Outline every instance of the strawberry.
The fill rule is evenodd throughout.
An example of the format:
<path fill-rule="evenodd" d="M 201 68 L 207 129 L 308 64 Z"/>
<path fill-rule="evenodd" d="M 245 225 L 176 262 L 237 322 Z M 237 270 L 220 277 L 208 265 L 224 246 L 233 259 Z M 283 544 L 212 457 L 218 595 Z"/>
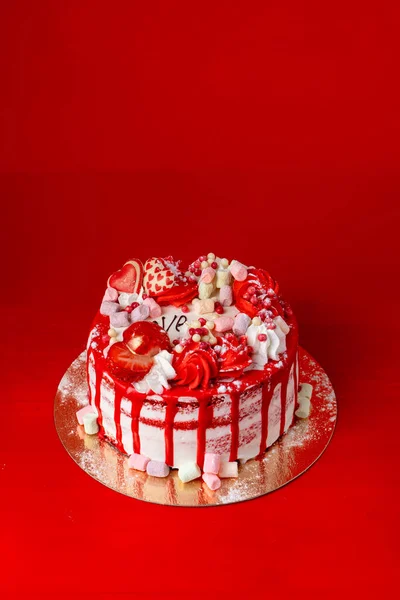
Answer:
<path fill-rule="evenodd" d="M 123 342 L 119 342 L 112 345 L 109 350 L 108 357 L 108 365 L 111 373 L 121 379 L 128 381 L 138 381 L 144 377 L 150 370 L 154 362 L 154 356 L 164 349 L 170 350 L 170 342 L 167 334 L 160 326 L 155 323 L 144 321 L 138 321 L 125 330 L 123 337 Z"/>
<path fill-rule="evenodd" d="M 166 332 L 157 324 L 147 321 L 139 321 L 132 324 L 129 328 L 124 331 L 123 340 L 131 351 L 140 355 L 144 355 L 153 356 L 162 350 L 170 350 L 170 341 Z"/>
<path fill-rule="evenodd" d="M 153 364 L 154 360 L 152 356 L 135 354 L 129 350 L 127 344 L 121 342 L 111 345 L 108 355 L 110 371 L 115 375 L 121 379 L 129 381 L 137 381 L 143 378 L 150 370 Z"/>

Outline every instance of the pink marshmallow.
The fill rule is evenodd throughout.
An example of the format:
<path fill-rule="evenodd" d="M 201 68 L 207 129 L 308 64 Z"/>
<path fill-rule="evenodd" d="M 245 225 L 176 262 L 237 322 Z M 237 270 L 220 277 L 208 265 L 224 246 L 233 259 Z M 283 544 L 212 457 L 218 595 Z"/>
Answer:
<path fill-rule="evenodd" d="M 150 317 L 152 318 L 156 318 L 160 317 L 162 313 L 162 309 L 161 308 L 156 301 L 152 298 L 147 298 L 143 301 L 143 305 L 148 306 L 150 311 Z"/>
<path fill-rule="evenodd" d="M 230 285 L 223 285 L 220 289 L 219 299 L 222 306 L 231 306 L 233 301 L 233 298 L 232 289 Z"/>
<path fill-rule="evenodd" d="M 125 311 L 121 311 L 110 315 L 110 325 L 113 327 L 127 327 L 130 325 L 130 321 L 129 314 Z"/>
<path fill-rule="evenodd" d="M 211 283 L 216 275 L 216 271 L 211 267 L 208 267 L 203 270 L 201 275 L 200 278 L 200 282 L 203 283 Z"/>
<path fill-rule="evenodd" d="M 76 414 L 77 420 L 80 425 L 84 425 L 83 417 L 87 414 L 96 414 L 96 410 L 90 405 L 87 405 L 82 408 L 76 412 Z"/>
<path fill-rule="evenodd" d="M 129 458 L 128 461 L 128 465 L 130 469 L 133 469 L 145 472 L 148 464 L 150 461 L 150 459 L 140 454 L 133 453 Z"/>
<path fill-rule="evenodd" d="M 241 263 L 235 260 L 234 259 L 231 263 L 229 268 L 234 279 L 238 281 L 244 281 L 247 277 L 247 267 Z"/>
<path fill-rule="evenodd" d="M 148 475 L 161 478 L 166 477 L 169 475 L 170 470 L 169 466 L 162 462 L 151 460 L 147 463 L 147 468 L 146 468 Z"/>
<path fill-rule="evenodd" d="M 135 308 L 131 313 L 130 317 L 131 323 L 135 323 L 134 322 L 146 320 L 149 317 L 150 313 L 150 309 L 148 305 L 142 304 Z"/>
<path fill-rule="evenodd" d="M 196 314 L 200 315 L 214 312 L 214 304 L 215 304 L 213 299 L 204 299 L 202 300 L 198 299 L 194 299 L 193 302 L 193 309 Z"/>
<path fill-rule="evenodd" d="M 234 320 L 231 317 L 224 316 L 217 318 L 214 322 L 215 326 L 215 330 L 218 332 L 226 332 L 231 330 L 234 324 Z"/>
<path fill-rule="evenodd" d="M 204 457 L 203 471 L 209 474 L 213 474 L 218 475 L 221 463 L 220 455 L 213 453 L 206 453 Z"/>
<path fill-rule="evenodd" d="M 221 464 L 218 474 L 220 478 L 237 478 L 238 476 L 238 466 L 237 462 L 225 462 Z"/>
<path fill-rule="evenodd" d="M 201 476 L 203 480 L 210 490 L 214 491 L 220 488 L 221 484 L 221 482 L 218 476 L 214 474 L 209 473 L 205 473 Z"/>
<path fill-rule="evenodd" d="M 247 314 L 243 313 L 239 313 L 235 316 L 233 328 L 233 332 L 238 336 L 245 335 L 246 332 L 251 323 L 251 319 Z"/>
<path fill-rule="evenodd" d="M 109 301 L 104 301 L 101 303 L 100 312 L 101 314 L 106 316 L 110 316 L 110 315 L 120 311 L 121 309 L 120 305 L 118 303 Z"/>
<path fill-rule="evenodd" d="M 104 301 L 116 302 L 118 299 L 118 292 L 116 289 L 109 287 L 108 287 L 104 295 L 103 300 Z"/>

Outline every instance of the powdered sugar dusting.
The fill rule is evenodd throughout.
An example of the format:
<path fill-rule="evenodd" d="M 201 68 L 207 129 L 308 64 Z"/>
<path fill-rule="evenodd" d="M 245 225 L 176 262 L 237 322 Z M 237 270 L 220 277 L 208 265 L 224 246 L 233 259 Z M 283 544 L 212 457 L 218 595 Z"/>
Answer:
<path fill-rule="evenodd" d="M 61 396 L 61 403 L 66 403 L 72 396 L 79 406 L 85 406 L 88 402 L 88 389 L 86 377 L 86 351 L 83 351 L 75 361 L 71 365 L 67 372 L 66 372 L 59 385 L 58 390 Z"/>

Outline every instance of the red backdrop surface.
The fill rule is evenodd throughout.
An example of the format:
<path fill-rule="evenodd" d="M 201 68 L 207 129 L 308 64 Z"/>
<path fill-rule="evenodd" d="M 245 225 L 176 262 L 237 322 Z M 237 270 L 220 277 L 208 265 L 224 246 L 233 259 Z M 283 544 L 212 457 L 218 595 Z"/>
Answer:
<path fill-rule="evenodd" d="M 399 566 L 398 374 L 399 178 L 400 130 L 396 2 L 289 2 L 256 2 L 2 2 L 0 7 L 1 51 L 0 137 L 2 380 L 0 431 L 1 531 L 0 591 L 3 598 L 101 597 L 166 598 L 293 598 L 366 598 L 392 595 Z M 53 425 L 53 397 L 65 369 L 83 348 L 91 320 L 99 304 L 107 276 L 129 257 L 173 254 L 187 259 L 210 251 L 266 266 L 277 278 L 299 317 L 302 344 L 330 374 L 338 397 L 339 417 L 335 436 L 326 453 L 308 473 L 276 493 L 248 503 L 209 509 L 176 509 L 137 502 L 105 488 L 81 471 L 63 450 Z"/>

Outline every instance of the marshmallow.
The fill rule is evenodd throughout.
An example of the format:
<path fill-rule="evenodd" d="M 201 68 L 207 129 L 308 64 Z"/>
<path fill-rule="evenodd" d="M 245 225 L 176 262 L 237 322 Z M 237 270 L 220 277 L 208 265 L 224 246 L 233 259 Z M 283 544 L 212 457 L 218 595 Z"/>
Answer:
<path fill-rule="evenodd" d="M 105 316 L 109 316 L 119 311 L 121 307 L 118 303 L 109 301 L 103 301 L 101 304 L 100 309 L 100 313 Z"/>
<path fill-rule="evenodd" d="M 229 268 L 234 279 L 238 281 L 244 281 L 247 277 L 247 267 L 241 263 L 235 260 L 234 259 L 231 263 Z"/>
<path fill-rule="evenodd" d="M 216 278 L 216 286 L 217 288 L 221 288 L 225 285 L 230 285 L 232 276 L 229 270 L 221 270 L 221 269 L 217 271 Z"/>
<path fill-rule="evenodd" d="M 215 330 L 218 332 L 226 332 L 231 330 L 234 324 L 234 320 L 230 317 L 224 316 L 218 318 L 214 320 L 215 326 Z"/>
<path fill-rule="evenodd" d="M 245 335 L 249 326 L 250 326 L 251 320 L 251 319 L 247 314 L 243 313 L 239 313 L 235 316 L 233 328 L 233 332 L 238 336 Z"/>
<path fill-rule="evenodd" d="M 140 454 L 133 453 L 129 458 L 128 461 L 128 465 L 130 469 L 133 469 L 145 472 L 148 464 L 151 460 L 149 458 Z"/>
<path fill-rule="evenodd" d="M 219 471 L 221 463 L 221 459 L 219 454 L 211 453 L 206 453 L 204 457 L 204 461 L 203 470 L 206 473 L 213 474 L 217 475 Z"/>
<path fill-rule="evenodd" d="M 231 306 L 233 301 L 233 296 L 232 289 L 230 285 L 222 285 L 220 289 L 219 299 L 222 306 Z"/>
<path fill-rule="evenodd" d="M 298 395 L 298 402 L 299 406 L 295 413 L 296 416 L 303 419 L 308 418 L 310 413 L 311 407 L 311 402 L 310 402 L 312 394 L 313 387 L 309 384 L 303 383 Z"/>
<path fill-rule="evenodd" d="M 109 287 L 108 287 L 104 295 L 103 300 L 104 301 L 116 302 L 118 299 L 118 292 L 116 289 Z"/>
<path fill-rule="evenodd" d="M 76 412 L 76 414 L 77 420 L 80 425 L 84 425 L 83 417 L 87 414 L 96 414 L 96 412 L 94 408 L 90 405 L 87 405 L 82 408 Z"/>
<path fill-rule="evenodd" d="M 214 281 L 213 281 L 209 283 L 204 282 L 200 282 L 198 287 L 199 293 L 199 297 L 201 300 L 205 299 L 209 299 L 214 291 L 215 287 Z"/>
<path fill-rule="evenodd" d="M 130 317 L 131 323 L 135 323 L 134 322 L 146 320 L 149 317 L 150 313 L 150 309 L 148 305 L 142 304 L 135 308 L 131 313 Z"/>
<path fill-rule="evenodd" d="M 93 413 L 88 413 L 83 416 L 83 422 L 85 433 L 91 435 L 97 434 L 99 430 L 99 428 L 97 420 L 97 414 Z"/>
<path fill-rule="evenodd" d="M 110 325 L 113 327 L 127 327 L 130 325 L 130 321 L 129 314 L 125 311 L 121 311 L 110 315 Z"/>
<path fill-rule="evenodd" d="M 214 491 L 220 488 L 221 484 L 221 482 L 218 476 L 214 474 L 209 473 L 205 473 L 201 476 L 203 480 L 210 490 Z"/>
<path fill-rule="evenodd" d="M 208 267 L 203 270 L 201 275 L 200 278 L 200 282 L 209 283 L 211 283 L 215 277 L 216 272 L 212 267 Z"/>
<path fill-rule="evenodd" d="M 281 316 L 277 316 L 274 321 L 275 321 L 276 325 L 280 328 L 282 332 L 286 335 L 289 333 L 290 329 L 290 328 Z M 311 387 L 311 390 L 310 395 L 312 392 L 312 386 L 309 387 Z M 308 384 L 303 384 L 306 385 L 310 385 Z M 310 397 L 311 399 L 311 394 Z"/>
<path fill-rule="evenodd" d="M 179 467 L 178 472 L 178 476 L 180 480 L 184 483 L 186 483 L 196 479 L 201 476 L 201 471 L 198 465 L 194 462 L 190 462 L 184 464 Z"/>
<path fill-rule="evenodd" d="M 237 478 L 238 476 L 238 466 L 237 462 L 225 462 L 221 464 L 218 474 L 220 478 Z"/>
<path fill-rule="evenodd" d="M 156 477 L 167 477 L 169 474 L 170 470 L 169 466 L 162 462 L 157 461 L 153 460 L 150 460 L 147 465 L 146 472 L 147 470 L 147 474 Z"/>
<path fill-rule="evenodd" d="M 192 301 L 194 312 L 199 315 L 204 314 L 210 313 L 214 312 L 214 300 L 210 299 L 198 300 L 200 299 L 196 299 Z"/>
<path fill-rule="evenodd" d="M 152 298 L 147 298 L 143 301 L 143 305 L 148 306 L 148 307 L 150 311 L 150 317 L 152 318 L 156 318 L 160 317 L 162 313 L 162 309 L 161 308 L 156 301 Z"/>

